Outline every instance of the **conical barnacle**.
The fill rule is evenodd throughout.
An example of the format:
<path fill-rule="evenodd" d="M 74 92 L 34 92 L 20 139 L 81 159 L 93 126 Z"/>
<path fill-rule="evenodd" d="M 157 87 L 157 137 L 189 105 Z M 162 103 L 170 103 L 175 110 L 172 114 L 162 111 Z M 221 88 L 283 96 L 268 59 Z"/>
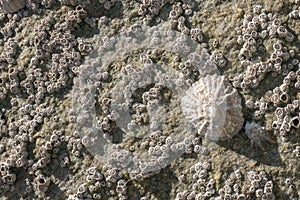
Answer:
<path fill-rule="evenodd" d="M 27 0 L 0 0 L 0 4 L 1 10 L 5 13 L 12 13 L 16 12 L 21 9 L 25 7 L 26 1 Z"/>
<path fill-rule="evenodd" d="M 199 81 L 194 83 L 188 90 L 185 95 L 181 100 L 182 111 L 186 118 L 198 129 L 198 133 L 208 139 L 213 141 L 226 140 L 231 138 L 240 131 L 244 122 L 241 103 L 241 99 L 237 91 L 233 88 L 225 77 L 215 74 L 213 75 L 209 75 L 202 77 Z"/>

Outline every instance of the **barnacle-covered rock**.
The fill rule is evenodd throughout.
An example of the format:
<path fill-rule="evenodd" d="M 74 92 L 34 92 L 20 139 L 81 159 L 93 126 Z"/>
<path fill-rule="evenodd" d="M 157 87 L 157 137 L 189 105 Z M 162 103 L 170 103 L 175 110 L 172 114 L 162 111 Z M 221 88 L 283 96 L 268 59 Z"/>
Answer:
<path fill-rule="evenodd" d="M 192 85 L 181 100 L 183 113 L 188 120 L 198 129 L 198 133 L 208 139 L 213 141 L 226 140 L 232 138 L 242 128 L 244 120 L 242 110 L 241 99 L 237 92 L 230 84 L 225 77 L 215 74 L 213 75 L 208 75 L 202 78 L 197 82 Z"/>
<path fill-rule="evenodd" d="M 25 7 L 26 1 L 27 0 L 0 0 L 0 4 L 1 10 L 5 13 L 12 13 L 16 12 L 21 9 Z"/>

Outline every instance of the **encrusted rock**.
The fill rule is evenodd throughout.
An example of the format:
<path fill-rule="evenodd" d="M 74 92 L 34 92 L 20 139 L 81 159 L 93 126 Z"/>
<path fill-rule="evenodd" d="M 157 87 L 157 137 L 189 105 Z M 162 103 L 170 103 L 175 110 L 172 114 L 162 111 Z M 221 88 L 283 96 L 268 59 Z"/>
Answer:
<path fill-rule="evenodd" d="M 197 82 L 193 84 L 181 101 L 183 113 L 186 117 L 198 130 L 199 134 L 210 140 L 215 141 L 231 139 L 242 128 L 244 120 L 242 110 L 241 99 L 237 92 L 229 83 L 224 76 L 215 75 L 208 75 L 202 78 Z"/>

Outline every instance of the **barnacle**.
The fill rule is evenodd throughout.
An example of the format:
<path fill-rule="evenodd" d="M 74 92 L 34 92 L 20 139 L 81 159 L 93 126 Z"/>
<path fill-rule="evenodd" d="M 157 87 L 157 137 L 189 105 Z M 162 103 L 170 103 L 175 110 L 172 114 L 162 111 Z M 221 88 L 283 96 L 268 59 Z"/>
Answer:
<path fill-rule="evenodd" d="M 1 10 L 5 13 L 12 13 L 16 12 L 21 9 L 25 7 L 26 1 L 24 0 L 0 0 L 0 4 Z"/>
<path fill-rule="evenodd" d="M 208 139 L 214 141 L 231 139 L 242 128 L 244 120 L 242 110 L 241 99 L 236 90 L 232 88 L 232 87 L 225 77 L 215 74 L 213 75 L 208 75 L 202 78 L 197 82 L 193 84 L 181 101 L 183 113 L 190 122 L 198 129 L 198 133 Z"/>

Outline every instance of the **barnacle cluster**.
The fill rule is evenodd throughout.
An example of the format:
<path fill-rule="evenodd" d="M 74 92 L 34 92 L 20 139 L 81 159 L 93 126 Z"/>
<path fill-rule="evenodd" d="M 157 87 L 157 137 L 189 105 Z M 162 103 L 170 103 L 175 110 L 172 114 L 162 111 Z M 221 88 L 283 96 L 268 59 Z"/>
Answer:
<path fill-rule="evenodd" d="M 0 0 L 0 199 L 16 200 L 21 199 L 81 200 L 104 199 L 178 200 L 185 199 L 300 199 L 299 162 L 300 148 L 300 63 L 299 40 L 300 0 L 235 1 L 203 0 L 151 0 L 131 1 L 107 0 Z"/>

